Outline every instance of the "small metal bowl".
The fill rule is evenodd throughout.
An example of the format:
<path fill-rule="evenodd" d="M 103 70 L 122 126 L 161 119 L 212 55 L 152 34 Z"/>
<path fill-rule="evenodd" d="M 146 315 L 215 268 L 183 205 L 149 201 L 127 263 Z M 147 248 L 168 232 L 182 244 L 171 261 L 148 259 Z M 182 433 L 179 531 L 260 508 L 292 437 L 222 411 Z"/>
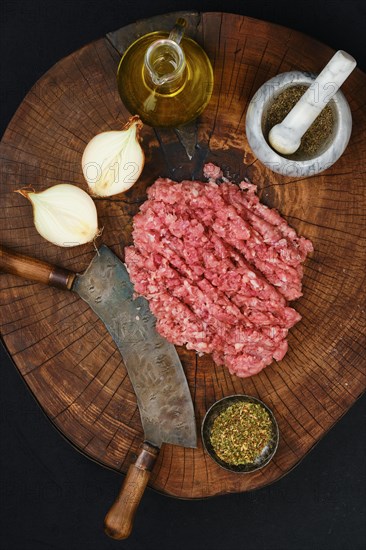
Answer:
<path fill-rule="evenodd" d="M 206 413 L 202 423 L 201 434 L 204 447 L 209 456 L 221 467 L 232 472 L 245 473 L 250 473 L 260 469 L 267 465 L 273 457 L 277 449 L 279 441 L 279 429 L 275 418 L 272 412 L 263 402 L 256 398 L 246 395 L 232 395 L 221 399 L 213 404 Z M 211 431 L 215 419 L 228 407 L 237 402 L 243 402 L 259 404 L 266 410 L 270 417 L 272 425 L 272 436 L 269 443 L 261 454 L 257 457 L 253 463 L 248 463 L 237 465 L 228 464 L 218 457 L 210 441 Z"/>

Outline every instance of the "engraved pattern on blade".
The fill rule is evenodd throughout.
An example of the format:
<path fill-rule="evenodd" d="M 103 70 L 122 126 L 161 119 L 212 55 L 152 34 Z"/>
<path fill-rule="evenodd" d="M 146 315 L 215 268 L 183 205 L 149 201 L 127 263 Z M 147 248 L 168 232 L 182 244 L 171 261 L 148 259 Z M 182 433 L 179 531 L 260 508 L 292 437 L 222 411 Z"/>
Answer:
<path fill-rule="evenodd" d="M 175 347 L 158 334 L 155 328 L 155 318 L 150 311 L 147 301 L 141 297 L 133 299 L 133 287 L 124 264 L 103 244 L 84 274 L 78 277 L 72 289 L 86 301 L 103 322 L 120 350 L 136 395 L 146 440 L 158 446 L 163 442 L 196 448 L 196 429 L 193 405 L 185 374 Z"/>

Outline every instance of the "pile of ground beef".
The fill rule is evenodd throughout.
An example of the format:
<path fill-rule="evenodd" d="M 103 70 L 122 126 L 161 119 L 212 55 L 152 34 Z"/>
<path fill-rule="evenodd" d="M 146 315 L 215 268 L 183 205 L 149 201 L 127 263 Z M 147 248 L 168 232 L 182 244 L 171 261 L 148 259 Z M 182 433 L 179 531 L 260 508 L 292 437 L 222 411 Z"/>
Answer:
<path fill-rule="evenodd" d="M 148 189 L 148 199 L 135 217 L 133 234 L 134 246 L 126 248 L 126 264 L 137 294 L 145 296 L 157 320 L 157 331 L 175 345 L 183 345 L 200 353 L 211 353 L 216 364 L 224 364 L 232 374 L 242 377 L 253 376 L 275 359 L 281 361 L 287 350 L 286 337 L 289 329 L 302 317 L 287 302 L 301 296 L 302 263 L 313 248 L 310 241 L 298 235 L 277 212 L 260 203 L 255 185 L 243 182 L 239 186 L 225 180 L 218 184 L 214 181 L 222 177 L 221 169 L 209 163 L 205 168 L 205 175 L 210 182 L 188 181 L 177 183 L 169 179 L 159 179 Z"/>

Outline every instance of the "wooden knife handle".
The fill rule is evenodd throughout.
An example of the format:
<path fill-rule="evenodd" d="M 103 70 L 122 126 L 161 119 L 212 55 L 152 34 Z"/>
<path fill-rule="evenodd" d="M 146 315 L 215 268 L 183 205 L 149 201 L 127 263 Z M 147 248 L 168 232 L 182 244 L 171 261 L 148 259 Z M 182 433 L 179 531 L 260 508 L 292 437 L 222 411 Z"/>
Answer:
<path fill-rule="evenodd" d="M 76 274 L 71 271 L 65 269 L 31 257 L 12 251 L 1 245 L 0 246 L 0 270 L 12 274 L 17 275 L 26 279 L 35 281 L 60 288 L 70 290 Z"/>
<path fill-rule="evenodd" d="M 160 449 L 144 441 L 141 447 L 138 457 L 135 463 L 130 465 L 119 494 L 116 500 L 105 517 L 104 525 L 106 534 L 111 537 L 118 540 L 127 538 L 130 534 L 132 530 L 134 517 L 141 499 L 150 477 L 151 472 L 159 453 Z"/>

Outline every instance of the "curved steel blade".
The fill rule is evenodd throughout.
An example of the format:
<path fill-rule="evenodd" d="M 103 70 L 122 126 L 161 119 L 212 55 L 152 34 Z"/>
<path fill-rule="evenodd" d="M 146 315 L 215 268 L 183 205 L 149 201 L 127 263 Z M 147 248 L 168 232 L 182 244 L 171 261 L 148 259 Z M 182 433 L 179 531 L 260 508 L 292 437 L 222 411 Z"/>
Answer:
<path fill-rule="evenodd" d="M 84 274 L 77 277 L 72 289 L 87 302 L 104 323 L 120 351 L 136 394 L 141 418 L 146 440 L 159 447 L 163 442 L 196 448 L 196 428 L 193 405 L 185 374 L 178 355 L 174 346 L 158 334 L 155 328 L 155 318 L 150 311 L 147 300 L 142 297 L 133 299 L 133 287 L 125 266 L 109 248 L 103 244 Z"/>

